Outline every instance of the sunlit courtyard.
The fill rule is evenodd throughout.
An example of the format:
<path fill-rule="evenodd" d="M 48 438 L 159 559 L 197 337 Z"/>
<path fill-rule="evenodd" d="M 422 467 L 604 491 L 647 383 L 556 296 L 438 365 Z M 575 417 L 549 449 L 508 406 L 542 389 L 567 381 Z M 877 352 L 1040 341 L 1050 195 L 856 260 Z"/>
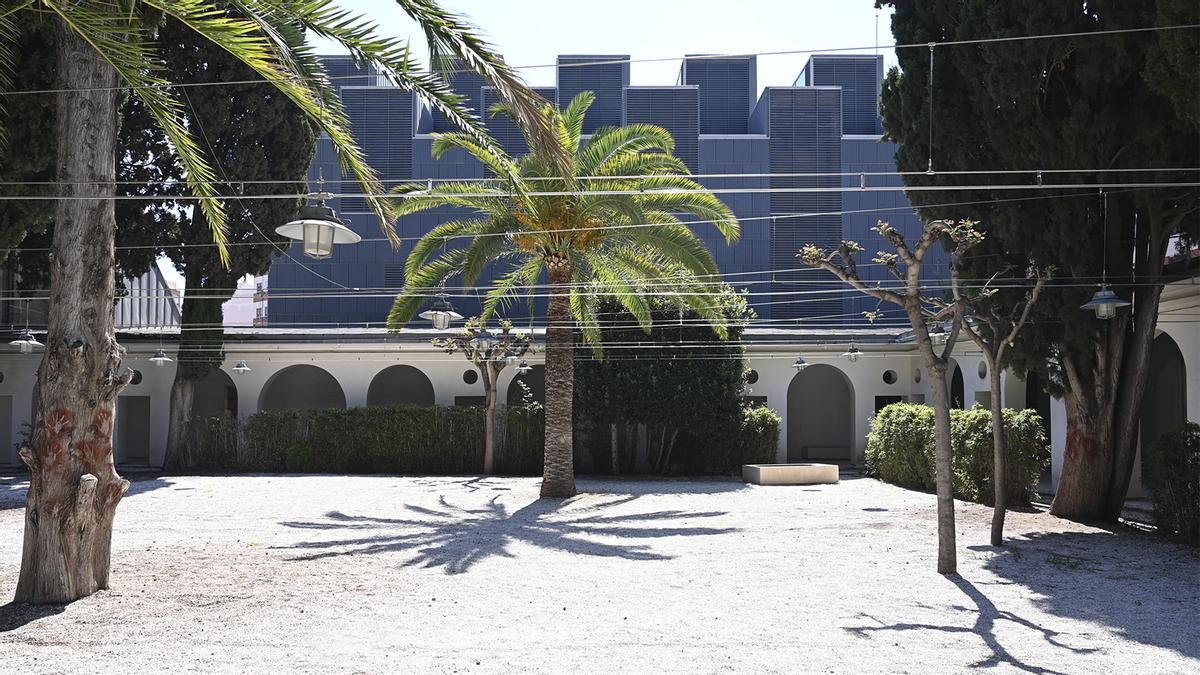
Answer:
<path fill-rule="evenodd" d="M 942 672 L 994 666 L 997 672 L 1195 672 L 1200 666 L 1200 553 L 1136 531 L 1096 529 L 1036 513 L 1010 513 L 1011 544 L 1000 550 L 986 545 L 989 508 L 959 502 L 960 577 L 935 574 L 934 497 L 847 474 L 838 486 L 762 487 L 722 480 L 670 481 L 581 480 L 579 496 L 565 501 L 537 500 L 537 479 L 299 476 L 178 477 L 137 480 L 118 512 L 111 589 L 65 606 L 0 606 L 0 671 L 122 670 L 543 672 L 684 670 L 707 672 L 887 671 Z M 14 588 L 20 556 L 24 481 L 0 478 L 0 589 Z"/>

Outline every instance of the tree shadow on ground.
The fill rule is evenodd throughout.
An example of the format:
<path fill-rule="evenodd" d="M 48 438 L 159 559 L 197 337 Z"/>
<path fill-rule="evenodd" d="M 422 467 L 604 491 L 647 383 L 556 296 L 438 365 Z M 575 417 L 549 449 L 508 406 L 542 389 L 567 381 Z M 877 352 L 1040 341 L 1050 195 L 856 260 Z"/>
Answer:
<path fill-rule="evenodd" d="M 26 504 L 26 496 L 29 485 L 29 479 L 28 474 L 8 477 L 0 477 L 0 510 L 20 508 L 24 508 Z M 126 498 L 174 485 L 171 482 L 157 477 L 136 477 L 131 479 L 130 487 L 125 496 Z"/>
<path fill-rule="evenodd" d="M 978 662 L 969 664 L 970 668 L 991 668 L 1003 665 L 1023 672 L 1053 675 L 1066 675 L 1061 672 L 1027 663 L 1012 654 L 999 640 L 996 634 L 996 624 L 1000 621 L 1011 622 L 1041 634 L 1047 643 L 1080 655 L 1094 652 L 1098 649 L 1072 647 L 1059 639 L 1060 633 L 1043 627 L 1011 612 L 999 610 L 990 599 L 970 582 L 957 575 L 948 575 L 947 579 L 951 580 L 972 602 L 974 606 L 952 605 L 954 611 L 975 613 L 975 621 L 971 626 L 918 623 L 899 623 L 845 628 L 848 632 L 864 637 L 877 632 L 906 631 L 931 631 L 977 635 L 991 652 L 991 656 Z"/>
<path fill-rule="evenodd" d="M 1149 534 L 1124 529 L 1081 532 L 1033 533 L 1010 541 L 1005 547 L 974 546 L 970 549 L 996 553 L 984 563 L 984 568 L 1031 591 L 1035 603 L 1051 614 L 1111 626 L 1127 638 L 1145 644 L 1170 649 L 1191 658 L 1200 658 L 1200 571 L 1200 550 L 1156 539 Z"/>
<path fill-rule="evenodd" d="M 0 607 L 0 634 L 10 632 L 42 618 L 62 613 L 65 605 L 36 605 L 11 602 Z"/>
<path fill-rule="evenodd" d="M 730 527 L 721 528 L 687 525 L 687 521 L 723 516 L 726 512 L 694 512 L 671 510 L 636 513 L 612 513 L 612 509 L 635 500 L 638 494 L 619 496 L 599 504 L 581 505 L 571 500 L 538 499 L 512 511 L 496 495 L 479 508 L 467 508 L 450 503 L 444 495 L 439 497 L 437 508 L 406 504 L 404 517 L 378 517 L 329 512 L 323 520 L 307 522 L 288 521 L 280 524 L 293 529 L 361 532 L 363 536 L 302 542 L 284 548 L 312 551 L 294 558 L 300 560 L 409 551 L 413 554 L 404 565 L 443 569 L 448 575 L 465 572 L 481 561 L 496 557 L 513 558 L 509 545 L 515 543 L 532 545 L 542 549 L 598 557 L 612 557 L 630 560 L 665 560 L 673 557 L 655 550 L 645 541 L 680 536 L 720 535 L 737 531 Z"/>

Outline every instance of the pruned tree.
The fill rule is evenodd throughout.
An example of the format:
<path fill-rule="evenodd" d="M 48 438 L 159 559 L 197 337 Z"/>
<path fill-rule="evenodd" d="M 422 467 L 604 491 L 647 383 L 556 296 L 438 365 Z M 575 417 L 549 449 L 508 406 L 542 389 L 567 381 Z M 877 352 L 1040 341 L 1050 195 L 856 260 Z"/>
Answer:
<path fill-rule="evenodd" d="M 496 414 L 498 406 L 498 382 L 501 373 L 509 364 L 525 356 L 530 350 L 530 335 L 526 333 L 514 333 L 512 321 L 501 321 L 499 330 L 487 328 L 486 323 L 478 317 L 471 317 L 457 334 L 450 337 L 433 338 L 432 343 L 449 354 L 461 354 L 479 370 L 485 393 L 485 446 L 483 466 L 483 473 L 489 475 L 494 473 L 495 452 L 495 441 L 497 433 Z"/>
<path fill-rule="evenodd" d="M 986 303 L 982 306 L 966 297 L 956 275 L 952 275 L 953 296 L 958 303 L 969 303 L 966 308 L 967 315 L 961 330 L 982 350 L 990 375 L 990 403 L 993 440 L 993 472 L 994 508 L 991 529 L 991 546 L 1003 546 L 1003 530 L 1007 506 L 1008 486 L 1006 452 L 1001 394 L 1001 377 L 1009 351 L 1026 323 L 1042 291 L 1052 274 L 1052 269 L 1030 269 L 1027 276 L 1035 281 L 1022 300 L 1007 307 L 997 302 Z M 985 290 L 977 296 L 982 298 L 992 295 L 993 291 Z"/>
<path fill-rule="evenodd" d="M 920 237 L 910 246 L 900 231 L 881 220 L 874 229 L 892 245 L 894 252 L 879 251 L 873 262 L 883 265 L 899 284 L 886 285 L 860 280 L 854 255 L 863 249 L 854 241 L 843 241 L 836 250 L 825 250 L 811 244 L 805 246 L 798 255 L 806 265 L 825 270 L 862 293 L 901 307 L 908 318 L 916 337 L 918 347 L 931 378 L 930 386 L 935 414 L 935 443 L 938 538 L 939 542 L 937 571 L 942 574 L 956 574 L 956 556 L 950 406 L 946 375 L 950 357 L 963 322 L 964 304 L 958 301 L 947 301 L 926 292 L 921 279 L 922 267 L 929 250 L 940 242 L 951 250 L 950 274 L 956 278 L 962 256 L 983 239 L 974 221 L 935 220 L 927 223 Z M 950 319 L 951 327 L 945 345 L 936 351 L 926 320 L 941 321 Z"/>

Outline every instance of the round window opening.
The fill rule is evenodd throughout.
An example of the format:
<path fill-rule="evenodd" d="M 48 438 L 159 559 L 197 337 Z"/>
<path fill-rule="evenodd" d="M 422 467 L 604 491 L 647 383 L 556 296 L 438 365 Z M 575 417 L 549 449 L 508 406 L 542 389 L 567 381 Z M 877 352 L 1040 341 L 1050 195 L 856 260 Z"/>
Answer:
<path fill-rule="evenodd" d="M 915 383 L 920 383 L 922 379 L 922 371 L 918 368 L 914 370 L 913 378 Z"/>
<path fill-rule="evenodd" d="M 982 379 L 986 378 L 988 374 L 988 371 L 986 363 L 981 361 L 978 366 L 978 378 Z"/>
<path fill-rule="evenodd" d="M 475 384 L 478 380 L 479 376 L 477 370 L 466 370 L 463 374 L 463 381 L 467 384 Z"/>
<path fill-rule="evenodd" d="M 889 385 L 895 384 L 898 378 L 896 372 L 892 370 L 886 370 L 883 374 L 882 378 L 885 383 Z"/>
<path fill-rule="evenodd" d="M 137 385 L 141 383 L 143 378 L 142 371 L 134 369 L 132 377 L 130 381 L 130 385 Z"/>
<path fill-rule="evenodd" d="M 747 382 L 750 384 L 755 384 L 759 379 L 759 373 L 755 370 L 751 369 L 747 377 Z"/>

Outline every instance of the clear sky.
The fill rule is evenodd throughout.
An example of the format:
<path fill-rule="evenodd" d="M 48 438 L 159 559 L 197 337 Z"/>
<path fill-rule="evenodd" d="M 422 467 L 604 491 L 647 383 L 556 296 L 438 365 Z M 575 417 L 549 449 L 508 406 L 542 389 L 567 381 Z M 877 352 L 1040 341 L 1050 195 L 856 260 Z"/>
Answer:
<path fill-rule="evenodd" d="M 878 43 L 891 44 L 890 11 L 877 11 L 872 0 L 671 0 L 443 0 L 443 6 L 466 16 L 487 37 L 511 65 L 553 65 L 558 54 L 629 54 L 633 59 L 670 57 L 671 61 L 631 64 L 632 85 L 674 84 L 679 70 L 678 58 L 687 53 L 743 53 L 788 50 L 863 47 L 868 54 L 876 44 L 876 17 L 878 12 Z M 425 54 L 421 34 L 403 12 L 388 0 L 341 0 L 340 5 L 378 21 L 381 33 L 408 38 L 419 53 Z M 758 57 L 759 86 L 791 86 L 808 57 L 804 54 Z M 555 84 L 554 67 L 521 69 L 527 83 L 538 86 Z M 882 50 L 889 67 L 895 60 L 891 50 Z M 336 51 L 328 45 L 323 51 Z"/>

